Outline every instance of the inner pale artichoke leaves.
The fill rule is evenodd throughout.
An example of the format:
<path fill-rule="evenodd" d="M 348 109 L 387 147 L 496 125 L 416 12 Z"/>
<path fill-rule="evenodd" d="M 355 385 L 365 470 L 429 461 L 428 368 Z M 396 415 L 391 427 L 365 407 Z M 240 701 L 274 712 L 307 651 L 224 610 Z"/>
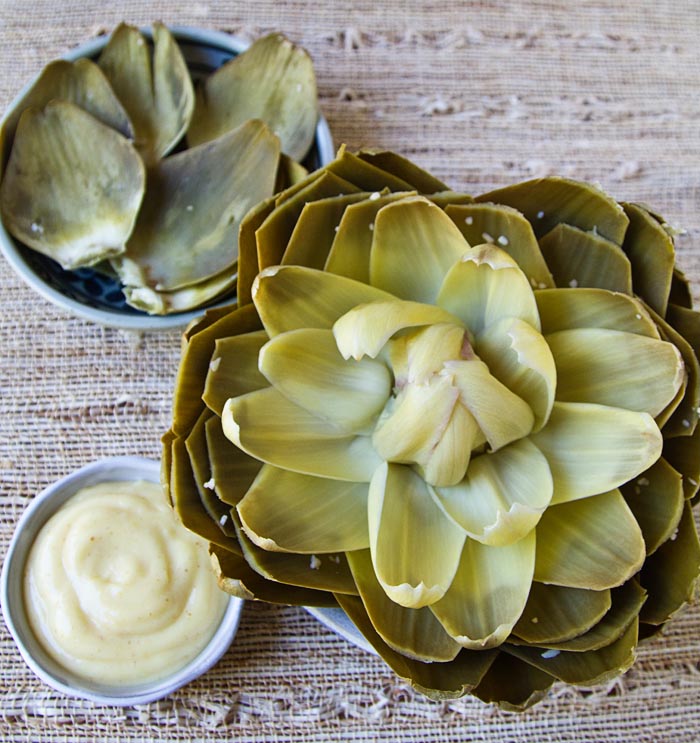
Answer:
<path fill-rule="evenodd" d="M 245 598 L 296 603 L 312 588 L 321 606 L 336 601 L 395 672 L 431 698 L 447 698 L 469 693 L 509 709 L 521 709 L 541 699 L 554 681 L 594 685 L 629 668 L 639 640 L 654 634 L 693 597 L 700 570 L 700 546 L 690 506 L 698 488 L 697 361 L 700 324 L 669 256 L 668 235 L 642 206 L 621 206 L 597 188 L 566 179 L 543 178 L 473 198 L 455 192 L 396 154 L 342 150 L 334 162 L 254 209 L 243 221 L 238 270 L 239 307 L 209 313 L 187 331 L 175 390 L 172 428 L 165 438 L 165 480 L 182 521 L 210 537 L 222 588 Z"/>

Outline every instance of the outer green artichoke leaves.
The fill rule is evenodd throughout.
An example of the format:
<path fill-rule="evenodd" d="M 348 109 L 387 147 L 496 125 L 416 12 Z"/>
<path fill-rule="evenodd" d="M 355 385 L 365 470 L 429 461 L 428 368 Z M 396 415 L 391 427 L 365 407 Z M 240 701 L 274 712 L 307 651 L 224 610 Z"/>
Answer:
<path fill-rule="evenodd" d="M 230 61 L 209 77 L 197 91 L 194 113 L 187 136 L 190 147 L 211 140 L 253 118 L 262 119 L 280 138 L 282 152 L 299 162 L 305 157 L 313 141 L 318 115 L 316 80 L 312 61 L 305 50 L 295 45 L 280 34 L 270 34 L 253 43 L 251 47 Z"/>
<path fill-rule="evenodd" d="M 134 127 L 135 145 L 147 164 L 154 163 L 173 149 L 188 128 L 194 108 L 194 89 L 187 67 L 179 47 L 166 27 L 158 23 L 153 26 L 153 51 L 138 29 L 122 23 L 115 30 L 100 56 L 99 64 L 130 117 Z"/>
<path fill-rule="evenodd" d="M 53 100 L 42 111 L 30 108 L 21 116 L 7 169 L 0 188 L 0 206 L 4 224 L 15 238 L 58 261 L 66 270 L 94 264 L 124 252 L 126 242 L 132 230 L 144 194 L 145 170 L 140 158 L 130 142 L 121 135 L 72 103 Z"/>
<path fill-rule="evenodd" d="M 213 472 L 228 440 L 256 476 L 252 484 L 237 476 L 234 492 L 221 500 L 231 505 L 241 556 L 225 560 L 224 590 L 282 602 L 301 587 L 315 590 L 314 603 L 329 603 L 330 593 L 391 668 L 432 699 L 470 694 L 508 709 L 522 709 L 542 698 L 553 681 L 587 685 L 609 679 L 631 666 L 639 640 L 654 633 L 692 597 L 700 570 L 700 549 L 690 502 L 698 487 L 697 391 L 700 322 L 681 274 L 668 266 L 673 252 L 651 219 L 623 207 L 594 187 L 559 178 L 537 180 L 475 198 L 454 192 L 391 152 L 350 154 L 342 148 L 336 161 L 260 205 L 244 219 L 238 309 L 207 317 L 187 334 L 176 393 L 176 415 L 166 449 L 178 458 L 178 440 L 190 440 L 191 458 L 208 455 L 210 467 L 192 465 L 192 471 Z M 206 455 L 192 446 L 203 414 L 220 439 Z M 338 583 L 320 575 L 344 553 L 350 569 Z"/>

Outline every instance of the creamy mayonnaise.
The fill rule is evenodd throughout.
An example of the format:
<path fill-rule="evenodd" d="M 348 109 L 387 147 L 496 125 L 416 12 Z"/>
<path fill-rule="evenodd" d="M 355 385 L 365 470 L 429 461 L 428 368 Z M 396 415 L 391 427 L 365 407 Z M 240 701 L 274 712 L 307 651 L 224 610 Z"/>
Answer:
<path fill-rule="evenodd" d="M 64 504 L 41 529 L 31 549 L 25 572 L 25 603 L 31 627 L 43 647 L 60 665 L 87 680 L 108 685 L 126 685 L 155 680 L 183 667 L 206 645 L 222 618 L 229 597 L 218 589 L 205 541 L 183 528 L 165 500 L 159 485 L 145 481 L 104 483 L 83 489 Z"/>

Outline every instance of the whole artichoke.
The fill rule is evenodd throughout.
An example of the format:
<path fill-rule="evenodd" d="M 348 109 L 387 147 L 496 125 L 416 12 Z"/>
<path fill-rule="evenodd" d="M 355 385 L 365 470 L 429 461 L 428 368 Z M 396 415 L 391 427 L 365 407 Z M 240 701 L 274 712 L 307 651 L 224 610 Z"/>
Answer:
<path fill-rule="evenodd" d="M 223 589 L 243 597 L 286 603 L 341 606 L 395 672 L 432 698 L 467 694 L 519 710 L 540 699 L 555 680 L 592 685 L 629 668 L 639 640 L 655 633 L 693 596 L 700 566 L 700 547 L 691 508 L 700 477 L 699 366 L 700 316 L 692 310 L 687 283 L 676 268 L 672 234 L 662 220 L 641 205 L 619 204 L 593 186 L 558 178 L 539 179 L 472 198 L 454 191 L 400 156 L 386 152 L 341 152 L 333 163 L 249 212 L 241 226 L 237 308 L 213 310 L 186 332 L 175 396 L 173 427 L 164 438 L 164 481 L 183 523 L 210 540 Z"/>

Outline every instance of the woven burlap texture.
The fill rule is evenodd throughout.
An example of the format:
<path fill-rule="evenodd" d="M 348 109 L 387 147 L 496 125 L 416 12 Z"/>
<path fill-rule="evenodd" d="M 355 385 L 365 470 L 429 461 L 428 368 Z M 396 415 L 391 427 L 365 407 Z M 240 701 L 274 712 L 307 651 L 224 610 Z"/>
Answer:
<path fill-rule="evenodd" d="M 213 3 L 202 0 L 100 2 L 0 0 L 0 109 L 49 60 L 123 20 L 143 26 L 159 19 L 168 24 L 219 29 L 251 39 L 271 30 L 282 30 L 309 49 L 316 64 L 321 106 L 337 144 L 383 146 L 409 156 L 458 189 L 477 192 L 534 176 L 555 173 L 597 182 L 621 200 L 647 202 L 683 230 L 677 240 L 679 264 L 692 281 L 696 299 L 700 288 L 700 53 L 700 4 L 695 0 L 614 3 L 609 0 L 497 0 L 477 2 L 315 2 L 264 0 Z M 691 607 L 672 623 L 666 635 L 641 648 L 637 664 L 624 678 L 593 690 L 555 686 L 547 700 L 523 715 L 506 714 L 470 698 L 436 704 L 417 695 L 378 660 L 337 637 L 300 609 L 246 604 L 236 643 L 212 671 L 160 703 L 121 710 L 63 698 L 40 683 L 24 665 L 4 625 L 0 629 L 0 739 L 4 741 L 407 741 L 515 741 L 688 742 L 700 740 L 700 608 Z M 137 335 L 100 327 L 69 316 L 35 295 L 0 259 L 0 469 L 0 555 L 4 555 L 17 519 L 34 495 L 53 480 L 99 457 L 127 454 L 159 457 L 159 437 L 169 424 L 172 388 L 179 358 L 178 332 Z"/>

